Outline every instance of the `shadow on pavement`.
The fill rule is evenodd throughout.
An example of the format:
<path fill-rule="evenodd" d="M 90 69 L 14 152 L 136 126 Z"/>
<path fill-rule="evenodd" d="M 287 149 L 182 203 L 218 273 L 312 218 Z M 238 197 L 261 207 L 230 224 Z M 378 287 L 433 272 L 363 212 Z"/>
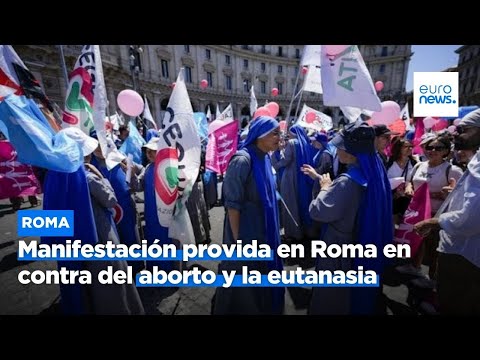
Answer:
<path fill-rule="evenodd" d="M 34 261 L 18 261 L 17 258 L 18 257 L 17 252 L 4 256 L 0 263 L 0 273 L 2 273 L 10 270 L 16 267 L 25 265 Z"/>

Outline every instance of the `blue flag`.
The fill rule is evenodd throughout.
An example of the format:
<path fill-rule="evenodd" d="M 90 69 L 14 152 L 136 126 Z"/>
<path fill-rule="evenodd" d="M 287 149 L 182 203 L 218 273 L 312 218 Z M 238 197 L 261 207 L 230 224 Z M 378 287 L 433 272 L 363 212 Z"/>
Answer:
<path fill-rule="evenodd" d="M 146 143 L 145 139 L 141 136 L 133 122 L 129 122 L 129 136 L 125 140 L 121 147 L 120 146 L 119 151 L 126 155 L 132 154 L 134 162 L 141 164 L 142 162 L 142 154 L 141 147 Z"/>
<path fill-rule="evenodd" d="M 199 136 L 202 144 L 206 144 L 208 141 L 208 124 L 206 115 L 202 112 L 195 112 L 193 113 L 194 117 L 194 121 L 196 126 L 198 130 Z"/>
<path fill-rule="evenodd" d="M 82 165 L 77 171 L 70 173 L 59 172 L 51 170 L 47 172 L 44 184 L 44 199 L 43 210 L 74 210 L 74 237 L 42 237 L 40 241 L 44 244 L 65 244 L 67 239 L 75 239 L 82 240 L 82 244 L 94 244 L 98 242 L 96 227 L 93 214 L 90 195 L 84 167 Z M 73 315 L 82 315 L 88 312 L 83 301 L 84 297 L 82 293 L 82 285 L 77 283 L 68 285 L 60 284 L 61 300 L 61 306 L 64 314 Z M 64 267 L 68 270 L 84 270 L 83 265 L 81 261 L 58 261 L 58 268 Z"/>
<path fill-rule="evenodd" d="M 52 129 L 34 101 L 23 96 L 9 95 L 0 104 L 0 123 L 3 123 L 0 129 L 15 148 L 18 154 L 18 161 L 22 163 L 57 171 L 70 173 L 76 171 L 83 163 L 83 154 L 78 144 L 61 131 L 56 134 Z"/>

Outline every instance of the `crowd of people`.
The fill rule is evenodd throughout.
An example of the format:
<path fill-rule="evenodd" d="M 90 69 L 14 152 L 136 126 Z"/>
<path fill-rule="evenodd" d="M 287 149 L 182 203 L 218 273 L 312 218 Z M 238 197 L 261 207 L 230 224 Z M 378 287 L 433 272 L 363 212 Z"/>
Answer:
<path fill-rule="evenodd" d="M 436 312 L 447 314 L 480 314 L 480 226 L 476 223 L 480 190 L 480 109 L 463 118 L 453 134 L 446 131 L 425 133 L 420 142 L 421 153 L 413 155 L 414 144 L 411 133 L 397 134 L 384 125 L 369 125 L 367 121 L 359 120 L 336 132 L 318 132 L 296 125 L 290 127 L 287 133 L 281 131 L 277 120 L 268 116 L 260 116 L 241 129 L 238 151 L 230 160 L 223 182 L 221 200 L 225 210 L 223 244 L 234 244 L 239 240 L 246 245 L 254 240 L 267 244 L 274 250 L 281 244 L 307 243 L 318 238 L 329 244 L 373 244 L 380 249 L 394 241 L 394 233 L 399 227 L 416 191 L 425 183 L 429 185 L 430 216 L 415 225 L 415 231 L 424 239 L 410 261 L 397 267 L 396 271 L 414 276 L 413 285 L 430 289 L 439 296 L 430 304 Z M 142 163 L 134 163 L 127 180 L 128 165 L 125 160 L 109 171 L 96 138 L 82 135 L 79 140 L 85 157 L 84 166 L 72 175 L 49 170 L 41 176 L 41 188 L 45 194 L 45 207 L 73 205 L 81 214 L 80 201 L 93 215 L 94 235 L 85 230 L 85 237 L 100 242 L 110 241 L 131 245 L 145 238 L 150 244 L 157 239 L 163 244 L 174 243 L 179 246 L 179 239 L 170 238 L 166 227 L 161 226 L 158 220 L 154 186 L 154 164 L 159 142 L 159 131 L 147 130 L 147 143 L 142 148 Z M 86 292 L 83 288 L 61 293 L 66 313 L 121 314 L 144 314 L 143 306 L 134 284 L 103 286 L 94 283 Z M 283 314 L 285 301 L 285 287 L 232 287 L 217 289 L 213 302 L 213 314 Z M 382 286 L 377 288 L 347 287 L 314 287 L 308 314 L 378 314 L 382 291 Z M 205 168 L 205 150 L 203 146 L 199 174 L 186 205 L 189 213 L 197 244 L 211 243 L 208 209 L 217 204 L 217 174 Z M 316 258 L 316 270 L 348 270 L 360 267 L 377 272 L 381 276 L 392 263 L 380 253 L 376 259 Z M 157 266 L 166 271 L 179 267 L 177 262 L 97 261 L 88 265 L 93 273 L 112 265 L 120 270 L 132 265 L 134 273 Z M 217 270 L 239 270 L 245 265 L 262 273 L 283 269 L 284 260 L 275 255 L 273 261 L 223 261 Z M 53 200 L 46 195 L 75 189 L 75 196 L 68 199 Z M 129 135 L 128 127 L 120 126 L 115 144 L 119 148 Z M 145 201 L 144 228 L 137 210 L 137 201 Z M 429 261 L 428 275 L 422 268 L 427 254 Z M 28 197 L 32 206 L 38 205 L 37 197 Z M 19 210 L 18 199 L 12 200 L 14 210 Z M 89 189 L 80 185 L 83 178 Z M 135 195 L 143 191 L 143 200 Z"/>

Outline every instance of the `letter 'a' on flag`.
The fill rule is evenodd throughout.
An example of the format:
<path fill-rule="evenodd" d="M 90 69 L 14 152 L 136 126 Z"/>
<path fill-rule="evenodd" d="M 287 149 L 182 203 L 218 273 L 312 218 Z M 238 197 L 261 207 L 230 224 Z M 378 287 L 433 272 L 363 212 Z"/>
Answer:
<path fill-rule="evenodd" d="M 186 210 L 185 204 L 199 173 L 201 148 L 200 140 L 194 118 L 193 111 L 184 80 L 183 67 L 178 76 L 175 87 L 172 92 L 162 124 L 163 128 L 158 145 L 158 149 L 155 162 L 155 188 L 157 213 L 160 224 L 165 227 L 170 227 L 175 219 L 181 221 L 185 220 L 185 216 L 176 216 L 181 212 Z M 176 237 L 169 233 L 171 238 L 183 239 Z"/>
<path fill-rule="evenodd" d="M 398 243 L 406 243 L 410 245 L 411 249 L 411 256 L 414 257 L 420 246 L 423 240 L 423 238 L 415 232 L 413 228 L 416 223 L 431 218 L 431 209 L 429 187 L 427 182 L 425 182 L 417 189 L 416 189 L 409 205 L 404 215 L 403 221 L 395 231 L 394 237 L 394 241 Z"/>
<path fill-rule="evenodd" d="M 349 106 L 374 111 L 381 111 L 381 103 L 375 90 L 373 82 L 359 50 L 355 44 L 347 47 L 344 51 L 334 56 L 327 54 L 327 49 L 324 45 L 321 49 L 321 72 L 323 91 L 323 101 L 325 106 Z"/>

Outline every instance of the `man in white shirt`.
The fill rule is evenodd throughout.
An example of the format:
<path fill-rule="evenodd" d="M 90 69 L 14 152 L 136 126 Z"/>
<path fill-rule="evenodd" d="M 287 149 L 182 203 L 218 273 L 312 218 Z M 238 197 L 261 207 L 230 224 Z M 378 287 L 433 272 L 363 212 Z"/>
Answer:
<path fill-rule="evenodd" d="M 422 236 L 428 235 L 431 231 L 440 230 L 438 269 L 438 283 L 437 287 L 441 314 L 468 315 L 480 315 L 480 226 L 479 222 L 480 204 L 480 152 L 477 152 L 468 164 L 467 169 L 456 185 L 452 192 L 438 211 L 434 218 L 422 221 L 415 225 L 415 230 Z M 457 127 L 455 135 L 455 147 L 474 148 L 480 146 L 480 109 L 466 115 Z"/>

